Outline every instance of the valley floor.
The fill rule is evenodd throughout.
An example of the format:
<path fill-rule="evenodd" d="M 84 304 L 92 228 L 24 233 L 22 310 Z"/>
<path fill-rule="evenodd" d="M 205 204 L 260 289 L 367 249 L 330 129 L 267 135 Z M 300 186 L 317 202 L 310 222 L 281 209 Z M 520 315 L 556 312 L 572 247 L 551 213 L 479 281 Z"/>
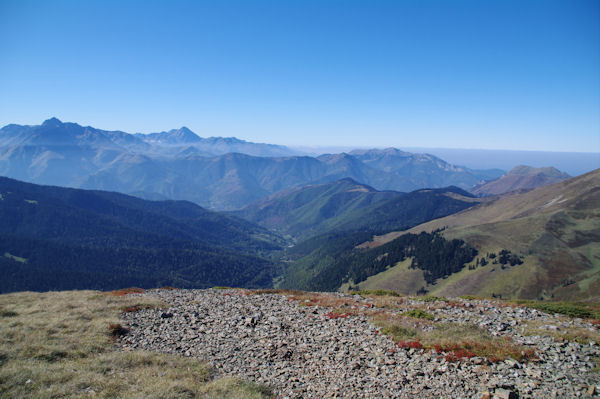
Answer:
<path fill-rule="evenodd" d="M 134 309 L 122 315 L 129 332 L 118 340 L 123 351 L 147 350 L 187 356 L 210 362 L 219 375 L 241 377 L 269 387 L 281 398 L 322 398 L 326 397 L 369 398 L 393 397 L 404 398 L 426 397 L 479 398 L 496 396 L 526 398 L 549 397 L 571 398 L 597 396 L 600 388 L 600 354 L 598 325 L 582 319 L 547 314 L 538 310 L 490 300 L 398 297 L 266 290 L 211 289 L 207 290 L 153 290 L 131 296 L 142 303 L 151 299 L 165 302 L 169 308 Z"/>

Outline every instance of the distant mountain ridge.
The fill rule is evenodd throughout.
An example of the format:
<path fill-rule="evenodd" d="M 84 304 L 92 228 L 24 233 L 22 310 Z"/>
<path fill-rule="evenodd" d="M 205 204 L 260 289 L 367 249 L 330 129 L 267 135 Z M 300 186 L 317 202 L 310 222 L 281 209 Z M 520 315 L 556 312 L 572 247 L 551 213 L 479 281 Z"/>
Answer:
<path fill-rule="evenodd" d="M 73 123 L 64 123 L 53 117 L 38 126 L 7 125 L 0 130 L 0 175 L 36 183 L 133 193 L 149 198 L 164 198 L 188 200 L 212 209 L 226 210 L 239 209 L 248 204 L 284 189 L 311 184 L 327 183 L 348 177 L 379 190 L 412 191 L 422 188 L 438 188 L 452 185 L 467 189 L 482 181 L 501 176 L 502 170 L 478 171 L 451 165 L 436 157 L 425 154 L 412 154 L 393 149 L 322 155 L 316 158 L 296 155 L 288 148 L 276 145 L 251 143 L 234 138 L 201 138 L 185 127 L 148 135 L 130 134 L 120 131 L 106 131 Z"/>
<path fill-rule="evenodd" d="M 146 142 L 158 142 L 162 144 L 185 144 L 201 142 L 203 140 L 188 128 L 184 126 L 178 129 L 173 129 L 166 132 L 143 134 L 139 133 L 135 134 L 135 136 Z"/>
<path fill-rule="evenodd" d="M 529 166 L 519 165 L 510 170 L 509 172 L 499 178 L 476 186 L 471 189 L 472 193 L 479 196 L 488 196 L 501 194 L 513 191 L 531 189 L 547 185 L 553 184 L 572 177 L 568 174 L 560 171 L 553 167 L 534 168 Z"/>
<path fill-rule="evenodd" d="M 178 129 L 173 129 L 165 132 L 144 134 L 140 133 L 133 134 L 134 136 L 151 145 L 185 147 L 188 151 L 190 148 L 195 150 L 194 155 L 216 156 L 223 155 L 228 153 L 237 152 L 255 156 L 270 157 L 274 157 L 296 155 L 296 152 L 284 146 L 271 144 L 257 143 L 250 142 L 233 137 L 214 137 L 202 138 L 185 126 Z"/>

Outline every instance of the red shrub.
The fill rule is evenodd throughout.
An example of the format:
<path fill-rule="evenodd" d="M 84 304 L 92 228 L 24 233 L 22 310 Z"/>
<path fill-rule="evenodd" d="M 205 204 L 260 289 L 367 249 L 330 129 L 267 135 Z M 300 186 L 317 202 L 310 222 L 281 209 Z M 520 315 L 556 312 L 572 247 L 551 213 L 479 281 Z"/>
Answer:
<path fill-rule="evenodd" d="M 109 323 L 109 330 L 113 338 L 118 338 L 116 337 L 122 336 L 128 333 L 128 329 L 124 327 L 120 324 L 119 323 L 113 324 L 114 323 Z"/>
<path fill-rule="evenodd" d="M 127 313 L 131 313 L 140 311 L 142 308 L 138 303 L 137 305 L 131 306 L 126 307 L 122 308 L 122 311 Z"/>
<path fill-rule="evenodd" d="M 457 357 L 460 358 L 467 358 L 475 357 L 476 355 L 476 354 L 468 350 L 464 349 L 459 349 L 454 352 Z"/>
<path fill-rule="evenodd" d="M 448 362 L 456 362 L 459 360 L 455 354 L 454 352 L 450 352 L 445 355 L 445 360 Z"/>
<path fill-rule="evenodd" d="M 401 348 L 407 348 L 422 349 L 423 347 L 423 345 L 418 341 L 399 341 L 397 345 Z"/>
<path fill-rule="evenodd" d="M 346 318 L 351 315 L 348 313 L 340 313 L 330 312 L 324 315 L 330 319 L 345 318 Z"/>
<path fill-rule="evenodd" d="M 108 295 L 122 296 L 126 296 L 128 294 L 140 293 L 144 293 L 145 291 L 146 290 L 140 288 L 134 287 L 129 287 L 131 288 L 127 288 L 119 290 L 112 291 L 105 293 Z"/>

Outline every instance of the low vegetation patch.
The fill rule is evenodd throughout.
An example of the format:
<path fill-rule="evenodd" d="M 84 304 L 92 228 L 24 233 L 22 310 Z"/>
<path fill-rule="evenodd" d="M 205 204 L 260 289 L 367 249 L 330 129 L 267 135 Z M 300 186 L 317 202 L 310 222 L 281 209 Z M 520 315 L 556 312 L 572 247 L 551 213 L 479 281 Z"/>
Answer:
<path fill-rule="evenodd" d="M 0 326 L 0 398 L 78 398 L 85 397 L 120 398 L 124 397 L 167 398 L 270 398 L 270 393 L 266 388 L 237 379 L 226 378 L 213 380 L 211 366 L 197 359 L 142 351 L 121 352 L 116 349 L 112 339 L 127 332 L 125 326 L 119 324 L 119 315 L 123 308 L 139 306 L 139 298 L 129 297 L 121 293 L 108 295 L 94 291 L 33 293 L 29 292 L 0 295 L 0 310 L 11 312 L 11 316 L 3 316 Z M 158 302 L 148 305 L 163 306 Z"/>
<path fill-rule="evenodd" d="M 113 338 L 117 338 L 120 336 L 126 335 L 129 331 L 128 329 L 124 327 L 119 323 L 109 323 L 108 327 L 111 335 Z"/>
<path fill-rule="evenodd" d="M 325 314 L 325 318 L 326 317 L 330 319 L 346 318 L 352 314 L 347 312 L 342 312 L 334 310 Z"/>
<path fill-rule="evenodd" d="M 435 323 L 425 320 L 418 323 L 411 322 L 408 318 L 396 318 L 382 313 L 374 317 L 374 321 L 381 329 L 381 333 L 390 336 L 400 348 L 408 348 L 432 350 L 444 355 L 447 361 L 458 361 L 477 356 L 485 358 L 492 362 L 500 361 L 510 358 L 521 361 L 535 357 L 535 353 L 529 349 L 515 343 L 507 338 L 493 336 L 488 332 L 473 325 L 454 323 Z"/>
<path fill-rule="evenodd" d="M 350 292 L 350 294 L 355 295 L 359 295 L 363 297 L 374 296 L 389 296 L 398 297 L 402 296 L 400 294 L 396 292 L 391 290 L 377 289 L 378 290 L 364 290 L 354 291 Z"/>
<path fill-rule="evenodd" d="M 402 326 L 395 324 L 390 324 L 380 329 L 382 334 L 391 336 L 395 338 L 400 342 L 403 339 L 408 339 L 416 337 L 417 333 L 416 329 Z"/>
<path fill-rule="evenodd" d="M 594 305 L 585 303 L 571 302 L 549 302 L 529 300 L 512 300 L 511 303 L 522 305 L 540 310 L 552 314 L 557 313 L 572 317 L 576 317 L 590 319 L 600 319 L 600 306 L 595 304 Z"/>
<path fill-rule="evenodd" d="M 534 321 L 528 321 L 521 326 L 521 334 L 528 336 L 550 336 L 559 341 L 571 341 L 586 345 L 592 342 L 600 343 L 600 331 L 598 328 L 578 327 L 580 326 L 571 325 L 567 328 L 557 325 L 549 325 L 545 322 L 536 320 Z"/>
<path fill-rule="evenodd" d="M 415 298 L 424 302 L 446 302 L 450 301 L 448 299 L 444 297 L 441 297 L 429 295 L 427 296 Z"/>
<path fill-rule="evenodd" d="M 13 317 L 18 316 L 18 313 L 15 312 L 10 310 L 0 309 L 0 317 Z"/>
<path fill-rule="evenodd" d="M 434 319 L 433 315 L 423 310 L 417 309 L 414 309 L 401 313 L 405 316 L 416 318 L 429 320 L 433 320 Z"/>
<path fill-rule="evenodd" d="M 146 292 L 145 291 L 144 289 L 135 287 L 129 287 L 131 288 L 127 288 L 119 290 L 110 291 L 105 294 L 116 296 L 125 296 L 129 294 L 142 293 Z"/>
<path fill-rule="evenodd" d="M 249 292 L 252 294 L 258 295 L 271 294 L 292 295 L 306 295 L 311 293 L 297 290 L 281 289 L 256 289 Z"/>
<path fill-rule="evenodd" d="M 336 309 L 349 309 L 356 306 L 356 301 L 351 298 L 345 297 L 341 297 L 324 293 L 317 293 L 298 291 L 286 291 L 288 299 L 291 300 L 298 301 L 300 306 L 313 306 L 328 307 Z"/>
<path fill-rule="evenodd" d="M 423 346 L 418 340 L 414 341 L 403 341 L 401 340 L 397 342 L 398 347 L 403 348 L 422 349 L 423 349 Z"/>
<path fill-rule="evenodd" d="M 152 308 L 163 307 L 155 304 L 145 303 L 136 303 L 135 305 L 131 305 L 123 306 L 120 310 L 126 313 L 132 313 L 137 312 L 143 309 L 150 309 Z"/>

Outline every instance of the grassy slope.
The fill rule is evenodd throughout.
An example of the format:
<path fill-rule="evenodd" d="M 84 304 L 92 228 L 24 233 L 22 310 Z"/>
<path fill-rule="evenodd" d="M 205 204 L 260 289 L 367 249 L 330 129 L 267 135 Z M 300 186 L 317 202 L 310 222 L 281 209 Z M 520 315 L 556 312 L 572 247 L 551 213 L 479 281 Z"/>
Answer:
<path fill-rule="evenodd" d="M 585 175 L 528 192 L 492 198 L 477 206 L 459 213 L 425 223 L 403 232 L 393 232 L 376 238 L 371 245 L 380 245 L 408 232 L 430 231 L 448 226 L 444 237 L 463 239 L 484 254 L 498 251 L 504 247 L 523 257 L 524 264 L 503 270 L 497 265 L 490 265 L 472 270 L 464 270 L 427 288 L 433 294 L 452 296 L 466 294 L 488 296 L 499 293 L 506 298 L 525 298 L 588 299 L 598 296 L 600 285 L 600 169 Z M 568 284 L 570 279 L 576 284 Z"/>
<path fill-rule="evenodd" d="M 387 290 L 392 290 L 408 294 L 414 295 L 419 288 L 427 285 L 424 278 L 424 272 L 419 269 L 409 269 L 412 258 L 407 258 L 405 261 L 397 263 L 396 265 L 383 272 L 370 277 L 366 280 L 360 283 L 355 289 L 366 290 L 382 289 Z M 348 288 L 347 284 L 340 288 L 340 291 L 344 291 Z"/>
<path fill-rule="evenodd" d="M 0 295 L 0 398 L 76 398 L 93 396 L 103 398 L 267 398 L 270 394 L 263 388 L 241 380 L 227 378 L 212 380 L 210 366 L 196 359 L 141 351 L 129 352 L 117 351 L 110 337 L 109 323 L 118 323 L 120 308 L 136 304 L 135 298 L 111 296 L 94 291 L 72 291 L 66 292 L 33 293 L 29 292 Z M 160 303 L 146 303 L 150 306 L 160 306 Z"/>

